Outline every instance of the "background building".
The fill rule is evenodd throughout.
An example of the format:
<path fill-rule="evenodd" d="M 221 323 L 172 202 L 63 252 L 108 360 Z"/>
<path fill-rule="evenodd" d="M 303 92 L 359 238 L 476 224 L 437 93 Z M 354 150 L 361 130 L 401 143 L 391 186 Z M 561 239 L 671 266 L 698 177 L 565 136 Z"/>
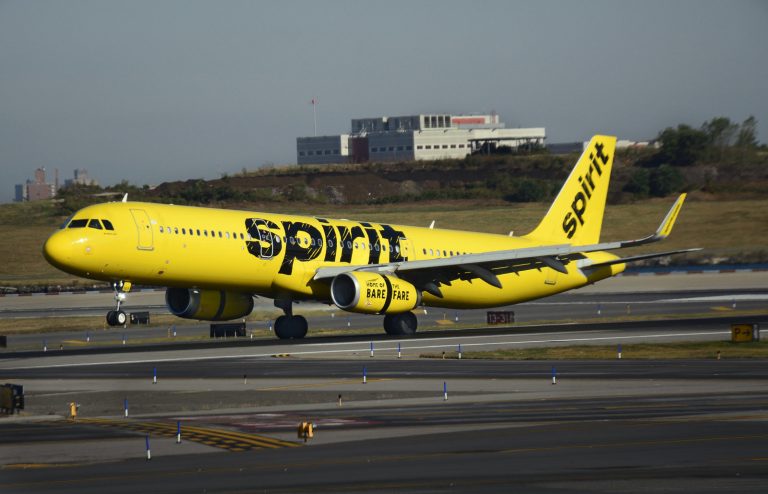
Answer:
<path fill-rule="evenodd" d="M 23 184 L 15 184 L 15 201 L 18 202 L 43 200 L 55 197 L 59 188 L 59 176 L 58 169 L 55 169 L 55 176 L 54 183 L 48 183 L 46 180 L 46 168 L 37 168 L 34 173 L 34 180 L 28 180 Z M 65 180 L 64 187 L 68 187 L 76 185 L 98 186 L 98 182 L 89 177 L 87 169 L 76 169 L 74 172 L 74 178 Z"/>
<path fill-rule="evenodd" d="M 28 180 L 23 184 L 17 184 L 15 187 L 15 199 L 17 202 L 28 201 L 34 201 L 48 199 L 55 197 L 57 188 L 57 183 L 51 184 L 46 182 L 46 172 L 45 168 L 37 168 L 34 173 L 34 180 Z M 58 182 L 58 171 L 56 171 L 56 182 Z"/>
<path fill-rule="evenodd" d="M 516 149 L 525 147 L 544 146 L 546 136 L 544 128 L 529 128 L 507 129 L 496 114 L 478 115 L 421 114 L 406 116 L 352 119 L 351 124 L 351 133 L 334 136 L 302 137 L 297 138 L 297 160 L 298 164 L 380 161 L 402 161 L 462 158 L 478 150 L 493 151 L 501 145 Z"/>

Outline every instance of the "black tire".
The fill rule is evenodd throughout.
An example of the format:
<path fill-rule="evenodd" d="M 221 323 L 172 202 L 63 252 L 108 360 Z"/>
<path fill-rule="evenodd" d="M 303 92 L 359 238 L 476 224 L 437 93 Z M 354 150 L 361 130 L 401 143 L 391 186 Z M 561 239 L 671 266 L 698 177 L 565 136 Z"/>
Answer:
<path fill-rule="evenodd" d="M 304 338 L 308 331 L 308 321 L 302 316 L 294 316 L 290 317 L 286 316 L 279 316 L 275 322 L 274 331 L 276 336 L 281 339 L 300 339 Z"/>
<path fill-rule="evenodd" d="M 107 312 L 106 317 L 106 321 L 109 326 L 114 326 L 116 325 L 115 318 L 115 313 L 116 311 L 111 310 Z"/>
<path fill-rule="evenodd" d="M 387 334 L 395 336 L 412 336 L 417 332 L 418 321 L 416 317 L 412 312 L 404 312 L 406 313 L 394 314 L 389 314 L 384 317 L 384 328 Z"/>

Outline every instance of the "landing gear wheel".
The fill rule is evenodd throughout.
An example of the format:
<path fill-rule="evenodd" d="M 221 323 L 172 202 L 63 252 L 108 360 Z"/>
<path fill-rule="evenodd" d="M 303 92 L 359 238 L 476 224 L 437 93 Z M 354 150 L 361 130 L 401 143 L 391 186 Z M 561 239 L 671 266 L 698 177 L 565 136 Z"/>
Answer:
<path fill-rule="evenodd" d="M 121 310 L 111 310 L 107 312 L 106 318 L 107 324 L 111 326 L 121 326 L 125 324 L 127 320 L 127 316 L 125 312 Z"/>
<path fill-rule="evenodd" d="M 411 312 L 404 312 L 406 313 L 394 314 L 389 314 L 384 317 L 384 329 L 388 335 L 403 336 L 411 336 L 415 334 L 417 329 L 418 323 L 416 316 Z"/>
<path fill-rule="evenodd" d="M 276 319 L 274 329 L 276 336 L 281 339 L 300 339 L 304 338 L 308 330 L 308 321 L 302 316 L 281 316 Z"/>

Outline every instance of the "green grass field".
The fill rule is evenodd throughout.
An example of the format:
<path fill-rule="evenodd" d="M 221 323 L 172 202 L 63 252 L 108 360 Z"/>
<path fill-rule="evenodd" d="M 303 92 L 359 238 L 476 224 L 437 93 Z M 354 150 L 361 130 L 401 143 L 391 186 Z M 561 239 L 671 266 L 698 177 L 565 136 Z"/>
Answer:
<path fill-rule="evenodd" d="M 677 263 L 695 260 L 725 259 L 729 262 L 768 262 L 768 200 L 718 201 L 693 199 L 686 203 L 670 238 L 663 243 L 636 249 L 635 253 L 691 247 L 704 247 L 705 251 L 678 259 Z M 283 203 L 276 208 L 264 207 L 259 209 L 272 212 L 299 213 L 401 224 L 427 226 L 435 219 L 437 228 L 445 228 L 507 234 L 511 231 L 521 235 L 530 231 L 547 211 L 549 203 L 506 204 L 495 200 L 487 204 L 476 201 L 450 201 L 443 203 L 422 202 L 381 206 L 312 206 L 297 204 L 289 208 Z M 17 286 L 29 284 L 88 284 L 87 280 L 79 280 L 60 272 L 46 263 L 41 254 L 42 244 L 64 218 L 55 216 L 50 203 L 0 204 L 0 235 L 5 241 L 0 244 L 0 286 Z M 602 240 L 619 240 L 637 238 L 653 232 L 675 199 L 671 197 L 664 199 L 652 199 L 632 204 L 608 205 L 603 224 Z"/>

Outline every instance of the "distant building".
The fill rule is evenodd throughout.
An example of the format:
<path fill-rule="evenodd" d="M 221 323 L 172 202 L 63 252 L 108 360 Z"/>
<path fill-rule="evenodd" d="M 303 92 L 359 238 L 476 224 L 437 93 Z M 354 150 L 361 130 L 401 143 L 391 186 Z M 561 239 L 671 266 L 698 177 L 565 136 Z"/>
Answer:
<path fill-rule="evenodd" d="M 55 197 L 56 193 L 56 184 L 51 184 L 46 182 L 46 172 L 45 168 L 37 168 L 34 174 L 34 180 L 28 180 L 23 184 L 17 184 L 15 187 L 15 199 L 17 202 L 28 201 L 35 201 L 49 199 Z"/>
<path fill-rule="evenodd" d="M 34 180 L 28 180 L 23 184 L 15 184 L 15 201 L 19 202 L 45 200 L 55 197 L 59 188 L 59 178 L 58 169 L 55 170 L 55 178 L 53 184 L 46 182 L 46 168 L 37 168 L 34 173 Z M 65 180 L 64 187 L 69 187 L 75 185 L 99 186 L 97 181 L 89 177 L 87 170 L 83 169 L 76 169 L 74 172 L 74 178 Z"/>
<path fill-rule="evenodd" d="M 544 128 L 507 129 L 496 114 L 475 115 L 420 114 L 419 115 L 352 119 L 351 124 L 351 133 L 332 136 L 302 137 L 297 138 L 297 160 L 298 164 L 323 163 L 342 163 L 347 162 L 431 160 L 453 158 L 462 158 L 478 150 L 493 150 L 503 145 L 515 149 L 530 146 L 543 146 L 546 136 Z"/>
<path fill-rule="evenodd" d="M 87 169 L 74 169 L 74 179 L 65 179 L 64 187 L 69 187 L 74 185 L 93 186 L 99 186 L 98 182 L 94 179 L 90 178 Z"/>

